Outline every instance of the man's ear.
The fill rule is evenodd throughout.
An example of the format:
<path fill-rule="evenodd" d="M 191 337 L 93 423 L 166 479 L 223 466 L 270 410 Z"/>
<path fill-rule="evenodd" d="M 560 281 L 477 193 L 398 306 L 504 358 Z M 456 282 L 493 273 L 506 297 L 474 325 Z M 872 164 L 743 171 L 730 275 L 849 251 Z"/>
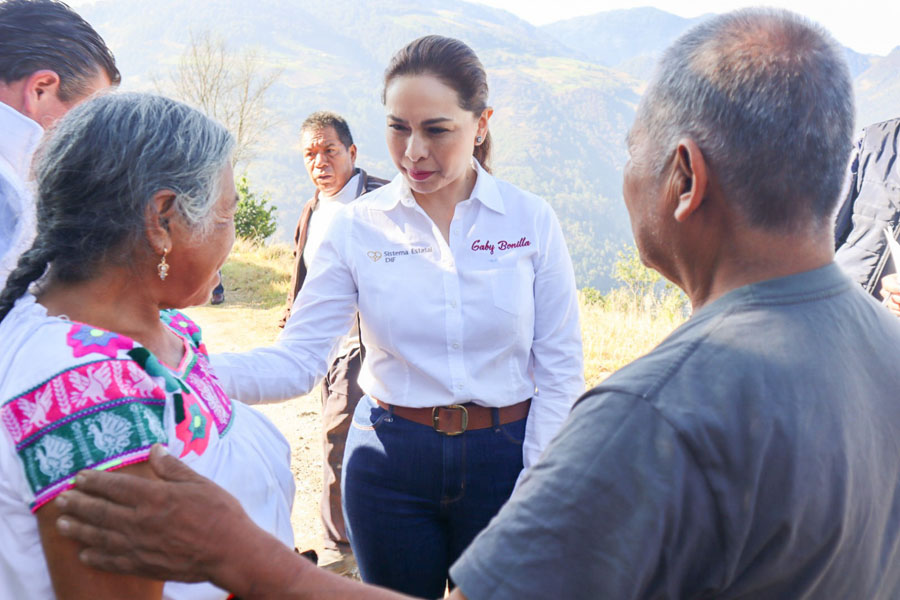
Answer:
<path fill-rule="evenodd" d="M 168 250 L 172 249 L 172 241 L 171 224 L 176 215 L 177 210 L 175 204 L 176 194 L 170 190 L 162 190 L 155 193 L 152 199 L 147 205 L 145 212 L 145 234 L 152 250 L 156 254 L 161 256 Z"/>
<path fill-rule="evenodd" d="M 351 161 L 351 165 L 355 167 L 355 162 L 357 155 L 357 147 L 353 144 L 352 143 L 348 150 L 350 155 Z"/>
<path fill-rule="evenodd" d="M 59 98 L 60 77 L 55 71 L 45 69 L 37 71 L 26 77 L 22 90 L 22 113 L 38 123 L 46 129 L 53 125 L 54 121 L 61 117 L 65 112 L 65 106 Z"/>
<path fill-rule="evenodd" d="M 698 145 L 691 138 L 684 138 L 678 142 L 675 152 L 669 188 L 674 197 L 675 205 L 673 216 L 679 222 L 683 222 L 700 208 L 706 197 L 708 183 L 707 166 L 705 159 Z"/>

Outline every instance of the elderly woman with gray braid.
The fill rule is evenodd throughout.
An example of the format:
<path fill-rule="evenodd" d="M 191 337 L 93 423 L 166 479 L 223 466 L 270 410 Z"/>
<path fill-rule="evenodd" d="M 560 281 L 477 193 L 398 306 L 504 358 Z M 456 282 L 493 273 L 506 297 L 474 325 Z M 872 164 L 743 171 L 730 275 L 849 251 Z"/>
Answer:
<path fill-rule="evenodd" d="M 189 107 L 162 97 L 138 94 L 108 94 L 73 109 L 47 137 L 34 162 L 39 232 L 31 249 L 22 256 L 0 295 L 0 537 L 0 598 L 226 598 L 228 594 L 209 584 L 168 583 L 95 571 L 77 561 L 78 545 L 58 535 L 53 525 L 59 512 L 51 500 L 70 487 L 80 469 L 119 469 L 139 476 L 154 477 L 146 462 L 151 446 L 159 441 L 191 467 L 231 491 L 256 523 L 292 547 L 290 516 L 293 486 L 287 441 L 261 414 L 226 397 L 210 367 L 199 329 L 177 309 L 206 302 L 233 243 L 236 196 L 231 165 L 232 139 L 225 129 Z"/>

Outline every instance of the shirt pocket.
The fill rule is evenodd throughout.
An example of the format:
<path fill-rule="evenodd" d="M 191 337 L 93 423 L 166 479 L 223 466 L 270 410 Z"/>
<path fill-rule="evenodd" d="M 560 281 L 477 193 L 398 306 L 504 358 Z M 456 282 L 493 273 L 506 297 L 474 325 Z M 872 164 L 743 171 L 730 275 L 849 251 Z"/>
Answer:
<path fill-rule="evenodd" d="M 494 305 L 498 308 L 513 315 L 517 315 L 521 312 L 521 308 L 523 303 L 522 292 L 519 288 L 521 283 L 519 275 L 516 268 L 500 268 L 491 270 L 490 275 L 491 279 L 492 293 Z"/>

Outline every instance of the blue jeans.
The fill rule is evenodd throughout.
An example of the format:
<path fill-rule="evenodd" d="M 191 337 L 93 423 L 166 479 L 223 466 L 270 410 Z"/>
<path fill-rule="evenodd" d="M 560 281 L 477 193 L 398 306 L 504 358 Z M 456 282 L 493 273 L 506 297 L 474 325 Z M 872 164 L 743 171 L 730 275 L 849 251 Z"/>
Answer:
<path fill-rule="evenodd" d="M 348 536 L 363 580 L 418 597 L 431 598 L 442 597 L 447 584 L 449 567 L 498 511 L 511 494 L 522 466 L 522 449 L 526 420 L 450 436 L 438 433 L 433 428 L 399 418 L 364 395 L 356 408 L 347 441 L 342 472 L 343 505 Z"/>

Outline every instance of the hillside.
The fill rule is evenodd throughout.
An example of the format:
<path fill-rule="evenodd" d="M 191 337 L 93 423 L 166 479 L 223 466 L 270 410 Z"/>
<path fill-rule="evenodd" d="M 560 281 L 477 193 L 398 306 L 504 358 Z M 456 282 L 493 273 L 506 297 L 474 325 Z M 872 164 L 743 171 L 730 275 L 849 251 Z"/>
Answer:
<path fill-rule="evenodd" d="M 159 0 L 151 4 L 137 0 L 102 0 L 81 9 L 115 51 L 124 75 L 123 89 L 155 90 L 154 80 L 165 80 L 193 34 L 208 31 L 227 40 L 232 48 L 254 47 L 270 67 L 284 69 L 270 96 L 270 109 L 277 118 L 259 155 L 247 171 L 255 190 L 268 191 L 279 210 L 277 240 L 287 242 L 302 206 L 313 191 L 299 158 L 298 125 L 311 111 L 333 109 L 349 119 L 359 150 L 358 164 L 377 176 L 390 177 L 395 173 L 384 144 L 384 115 L 380 100 L 382 72 L 392 53 L 412 39 L 431 32 L 458 37 L 474 47 L 488 70 L 494 116 L 491 129 L 495 137 L 494 171 L 499 176 L 545 197 L 559 214 L 573 258 L 579 285 L 607 289 L 612 285 L 609 269 L 616 250 L 632 240 L 621 196 L 621 177 L 625 159 L 624 138 L 659 51 L 696 21 L 649 8 L 604 12 L 537 28 L 503 10 L 457 0 L 359 2 L 355 0 L 259 0 L 251 5 L 227 0 Z M 887 57 L 866 56 L 847 50 L 860 92 L 858 106 L 862 123 L 900 113 L 898 51 Z"/>
<path fill-rule="evenodd" d="M 160 0 L 151 6 L 136 0 L 105 0 L 83 9 L 116 53 L 124 75 L 123 88 L 153 90 L 153 79 L 165 79 L 192 33 L 210 28 L 234 46 L 249 45 L 260 49 L 269 64 L 285 69 L 271 96 L 280 124 L 270 132 L 265 149 L 248 170 L 255 187 L 270 191 L 279 209 L 279 240 L 286 242 L 303 203 L 312 192 L 300 162 L 296 139 L 298 123 L 313 110 L 332 109 L 348 117 L 360 152 L 358 163 L 374 174 L 391 177 L 394 171 L 383 144 L 383 111 L 380 104 L 381 73 L 391 54 L 409 40 L 432 31 L 461 38 L 478 52 L 489 72 L 495 116 L 492 127 L 496 142 L 495 173 L 546 197 L 557 210 L 570 241 L 580 284 L 605 287 L 609 282 L 604 269 L 609 251 L 631 240 L 625 212 L 619 200 L 624 137 L 638 98 L 640 82 L 626 75 L 576 58 L 563 44 L 507 12 L 470 3 L 431 0 L 415 3 L 396 0 L 376 4 L 339 0 L 327 3 L 308 0 L 291 3 L 262 0 L 250 11 L 225 0 L 204 0 L 186 4 L 172 0 Z M 326 13 L 335 17 L 327 21 L 315 16 Z"/>
<path fill-rule="evenodd" d="M 900 45 L 887 56 L 872 58 L 869 63 L 869 67 L 856 78 L 858 124 L 869 124 L 882 121 L 900 116 Z"/>
<path fill-rule="evenodd" d="M 588 16 L 559 21 L 542 27 L 543 31 L 586 59 L 604 66 L 615 68 L 645 80 L 651 76 L 656 57 L 682 33 L 706 17 L 688 19 L 650 7 L 632 9 L 603 12 Z"/>

